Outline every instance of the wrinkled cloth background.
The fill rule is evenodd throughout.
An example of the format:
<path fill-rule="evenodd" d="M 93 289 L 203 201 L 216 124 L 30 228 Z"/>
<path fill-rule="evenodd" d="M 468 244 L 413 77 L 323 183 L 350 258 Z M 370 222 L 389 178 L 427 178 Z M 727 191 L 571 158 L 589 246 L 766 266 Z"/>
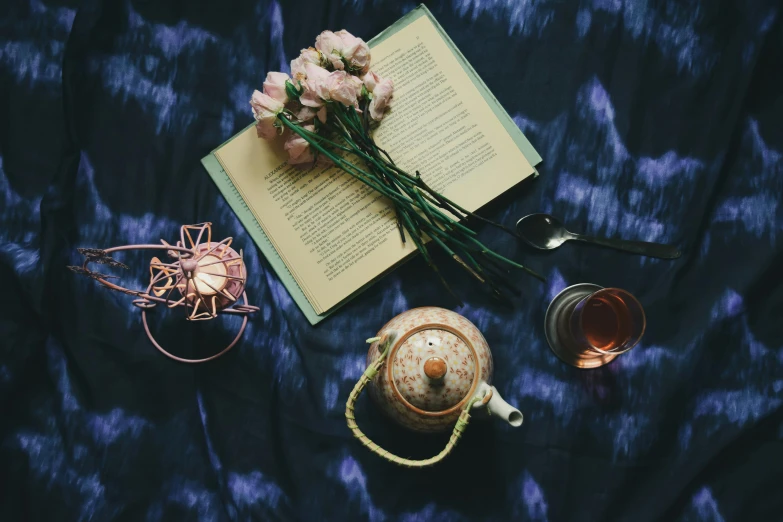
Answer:
<path fill-rule="evenodd" d="M 685 256 L 671 263 L 571 243 L 552 253 L 538 253 L 488 227 L 478 227 L 485 242 L 547 275 L 546 285 L 520 274 L 524 295 L 509 308 L 497 303 L 453 266 L 446 271 L 467 303 L 460 308 L 448 298 L 420 258 L 404 265 L 315 329 L 309 326 L 198 161 L 252 120 L 248 100 L 269 70 L 280 70 L 322 30 L 344 28 L 368 40 L 416 5 L 390 0 L 215 2 L 160 0 L 7 0 L 0 7 L 0 345 L 0 483 L 0 520 L 470 520 L 509 521 L 783 520 L 783 275 L 783 7 L 776 1 L 713 2 L 442 0 L 426 3 L 544 158 L 540 178 L 509 193 L 483 211 L 509 226 L 526 213 L 545 211 L 559 215 L 573 231 L 678 244 Z M 397 468 L 371 454 L 352 438 L 343 421 L 344 401 L 365 367 L 366 339 L 398 312 L 426 304 L 456 309 L 481 328 L 494 351 L 496 387 L 526 415 L 523 428 L 474 422 L 451 458 L 434 468 L 419 471 Z M 76 248 L 177 240 L 179 225 L 211 221 L 217 239 L 232 236 L 248 262 L 250 302 L 260 306 L 238 347 L 216 362 L 196 367 L 174 363 L 153 350 L 130 299 L 65 269 L 81 260 Z M 559 363 L 546 344 L 541 323 L 549 300 L 565 286 L 581 282 L 626 288 L 638 296 L 649 316 L 642 345 L 601 370 L 581 372 Z M 238 324 L 227 319 L 195 326 L 162 311 L 151 318 L 162 341 L 181 355 L 205 355 L 232 338 Z M 422 458 L 438 452 L 446 438 L 413 435 L 389 422 L 363 397 L 358 408 L 359 424 L 381 445 L 400 454 Z M 121 282 L 135 288 L 145 284 L 151 252 L 121 256 L 131 267 Z"/>

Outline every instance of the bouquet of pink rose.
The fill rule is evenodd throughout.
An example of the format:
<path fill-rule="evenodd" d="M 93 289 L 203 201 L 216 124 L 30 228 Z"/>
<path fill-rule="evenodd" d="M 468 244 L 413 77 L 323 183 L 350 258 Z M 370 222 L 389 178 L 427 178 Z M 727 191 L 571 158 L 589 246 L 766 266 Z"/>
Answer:
<path fill-rule="evenodd" d="M 413 176 L 397 166 L 389 155 L 375 143 L 371 132 L 383 118 L 391 103 L 394 87 L 391 79 L 382 78 L 370 70 L 370 49 L 363 40 L 342 30 L 337 32 L 324 31 L 316 38 L 315 47 L 302 50 L 300 55 L 291 62 L 291 75 L 280 72 L 269 72 L 263 85 L 263 92 L 255 91 L 250 102 L 255 117 L 258 136 L 265 139 L 283 138 L 290 164 L 311 167 L 317 162 L 332 163 L 385 196 L 394 207 L 402 243 L 406 241 L 405 230 L 424 258 L 450 292 L 450 288 L 433 261 L 426 244 L 428 239 L 442 249 L 480 282 L 488 284 L 497 297 L 505 297 L 504 290 L 514 291 L 514 285 L 507 273 L 507 268 L 519 268 L 543 280 L 539 274 L 491 250 L 478 240 L 476 232 L 463 223 L 468 217 L 492 224 L 516 236 L 514 232 L 501 225 L 477 216 L 430 188 L 417 171 Z"/>

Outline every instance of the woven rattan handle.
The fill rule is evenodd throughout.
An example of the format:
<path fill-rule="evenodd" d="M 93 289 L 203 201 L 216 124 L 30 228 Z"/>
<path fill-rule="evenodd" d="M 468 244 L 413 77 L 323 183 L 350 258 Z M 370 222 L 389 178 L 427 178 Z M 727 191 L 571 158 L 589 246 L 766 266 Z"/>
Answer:
<path fill-rule="evenodd" d="M 458 419 L 446 447 L 438 454 L 430 458 L 422 460 L 413 460 L 397 456 L 385 450 L 369 439 L 359 428 L 356 422 L 354 409 L 357 399 L 368 383 L 376 376 L 383 366 L 388 356 L 388 343 L 381 342 L 380 346 L 381 354 L 365 371 L 350 394 L 346 404 L 345 414 L 347 425 L 357 439 L 374 453 L 387 460 L 399 465 L 411 468 L 419 468 L 431 466 L 443 460 L 453 449 L 457 444 L 469 422 L 470 418 L 469 411 L 473 404 L 481 398 L 477 396 L 472 398 L 467 402 Z M 367 342 L 375 342 L 381 339 L 373 338 Z"/>

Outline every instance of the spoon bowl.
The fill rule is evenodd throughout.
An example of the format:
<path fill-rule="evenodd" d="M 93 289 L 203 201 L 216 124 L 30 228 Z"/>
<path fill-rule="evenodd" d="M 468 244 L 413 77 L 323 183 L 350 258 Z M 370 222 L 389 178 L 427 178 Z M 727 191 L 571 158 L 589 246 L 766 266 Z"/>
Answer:
<path fill-rule="evenodd" d="M 536 213 L 521 218 L 517 223 L 517 230 L 520 237 L 527 243 L 537 249 L 546 250 L 556 249 L 566 241 L 571 240 L 594 244 L 636 254 L 665 259 L 675 259 L 680 257 L 681 253 L 677 248 L 671 245 L 638 241 L 633 241 L 611 238 L 591 237 L 570 232 L 564 227 L 563 223 L 553 216 L 541 213 Z"/>
<path fill-rule="evenodd" d="M 535 248 L 543 250 L 549 250 L 554 249 L 562 245 L 567 240 L 572 239 L 572 235 L 556 217 L 547 214 L 537 213 L 523 217 L 519 220 L 516 225 L 518 233 L 527 243 Z"/>

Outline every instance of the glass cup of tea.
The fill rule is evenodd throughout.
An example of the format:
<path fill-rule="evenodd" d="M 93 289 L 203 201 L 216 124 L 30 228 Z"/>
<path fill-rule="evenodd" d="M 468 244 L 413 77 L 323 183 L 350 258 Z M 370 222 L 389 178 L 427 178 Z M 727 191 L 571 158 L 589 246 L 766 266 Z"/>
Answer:
<path fill-rule="evenodd" d="M 646 326 L 646 318 L 643 308 L 637 299 L 627 291 L 617 288 L 605 288 L 591 284 L 579 284 L 567 288 L 558 294 L 548 308 L 545 323 L 547 339 L 554 353 L 565 362 L 579 368 L 593 368 L 605 365 L 619 355 L 628 351 L 638 344 L 644 333 Z"/>

